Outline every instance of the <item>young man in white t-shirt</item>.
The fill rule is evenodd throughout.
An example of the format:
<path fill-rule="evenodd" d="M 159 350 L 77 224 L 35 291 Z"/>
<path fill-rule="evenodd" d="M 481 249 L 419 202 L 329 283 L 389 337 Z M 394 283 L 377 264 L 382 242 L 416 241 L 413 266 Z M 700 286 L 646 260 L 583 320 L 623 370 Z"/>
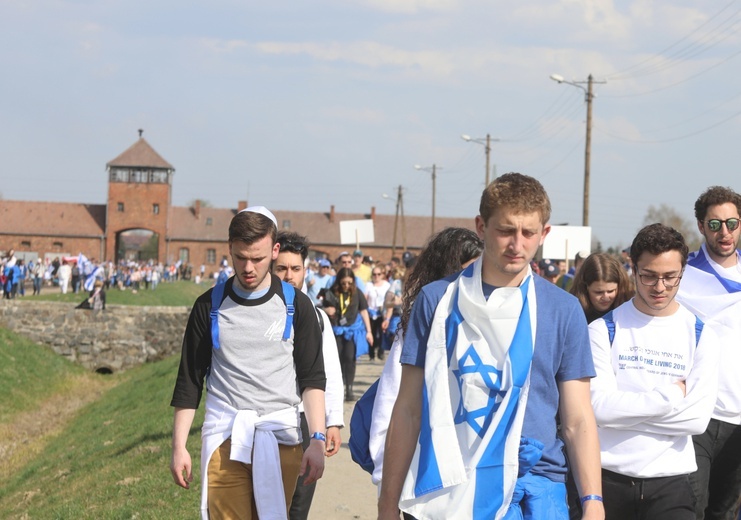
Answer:
<path fill-rule="evenodd" d="M 591 385 L 592 400 L 600 439 L 604 504 L 607 519 L 694 520 L 694 495 L 687 476 L 697 469 L 691 435 L 703 432 L 707 426 L 717 393 L 718 341 L 714 332 L 675 299 L 687 259 L 688 249 L 681 234 L 672 228 L 659 224 L 652 224 L 642 229 L 634 239 L 630 251 L 636 282 L 636 294 L 634 298 L 589 325 L 589 331 L 596 376 Z"/>
<path fill-rule="evenodd" d="M 696 200 L 695 211 L 698 228 L 705 241 L 700 249 L 690 255 L 677 299 L 715 330 L 719 337 L 721 364 L 718 380 L 718 396 L 708 429 L 693 438 L 698 469 L 690 478 L 697 501 L 696 510 L 697 520 L 736 519 L 735 513 L 741 493 L 741 379 L 738 368 L 741 363 L 741 266 L 737 249 L 741 233 L 740 219 L 741 209 L 741 195 L 727 187 L 711 186 Z"/>

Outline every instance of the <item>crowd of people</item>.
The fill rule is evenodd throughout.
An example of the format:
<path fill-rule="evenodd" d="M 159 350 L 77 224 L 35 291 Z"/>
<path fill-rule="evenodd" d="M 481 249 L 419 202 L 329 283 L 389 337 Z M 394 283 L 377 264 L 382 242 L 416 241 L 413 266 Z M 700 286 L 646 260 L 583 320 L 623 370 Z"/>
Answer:
<path fill-rule="evenodd" d="M 343 402 L 357 400 L 353 384 L 358 357 L 385 362 L 382 376 L 368 400 L 367 445 L 373 482 L 378 485 L 378 519 L 419 518 L 736 520 L 741 497 L 741 330 L 740 195 L 730 188 L 711 186 L 697 198 L 694 210 L 703 245 L 691 253 L 681 232 L 659 222 L 643 227 L 620 256 L 579 251 L 572 266 L 559 260 L 534 260 L 550 229 L 550 200 L 542 185 L 533 177 L 512 173 L 500 176 L 483 191 L 474 231 L 450 227 L 432 236 L 421 252 L 379 262 L 357 250 L 340 254 L 336 260 L 311 256 L 309 241 L 296 233 L 278 232 L 275 216 L 264 207 L 250 207 L 236 214 L 229 227 L 229 257 L 211 277 L 215 283 L 194 304 L 185 333 L 181 360 L 171 405 L 175 408 L 171 473 L 177 484 L 188 489 L 193 478 L 186 439 L 206 388 L 201 470 L 203 518 L 307 518 L 315 483 L 324 473 L 324 458 L 336 454 L 342 442 Z M 100 264 L 80 258 L 26 266 L 10 251 L 1 261 L 5 297 L 21 295 L 24 277 L 44 279 L 49 271 L 76 292 L 92 279 L 92 288 L 155 289 L 158 282 L 193 276 L 199 283 L 205 275 L 184 265 Z"/>
<path fill-rule="evenodd" d="M 233 272 L 224 259 L 217 270 L 206 274 L 206 265 L 201 265 L 199 269 L 189 263 L 179 261 L 169 264 L 147 260 L 121 260 L 116 263 L 109 261 L 98 262 L 95 258 L 89 259 L 82 253 L 75 257 L 59 257 L 29 260 L 27 264 L 21 259 L 16 258 L 15 251 L 11 248 L 0 260 L 0 288 L 3 298 L 8 299 L 26 296 L 27 284 L 32 286 L 32 295 L 39 295 L 44 288 L 65 293 L 88 293 L 93 290 L 96 281 L 100 281 L 104 289 L 130 290 L 136 293 L 141 290 L 156 290 L 159 284 L 184 280 L 207 284 L 215 282 L 220 275 L 223 279 Z"/>
<path fill-rule="evenodd" d="M 519 174 L 505 174 L 489 185 L 482 195 L 475 232 L 451 227 L 433 236 L 419 254 L 379 262 L 359 251 L 341 253 L 336 260 L 310 256 L 307 237 L 277 231 L 276 218 L 264 207 L 247 208 L 230 225 L 230 251 L 234 272 L 223 267 L 214 289 L 201 296 L 190 318 L 172 404 L 175 408 L 171 470 L 175 482 L 187 488 L 193 477 L 184 440 L 205 385 L 217 398 L 207 398 L 202 457 L 202 516 L 220 517 L 240 508 L 243 517 L 307 518 L 315 483 L 324 470 L 322 456 L 334 456 L 341 441 L 342 401 L 354 401 L 355 362 L 361 356 L 385 362 L 381 378 L 357 406 L 367 441 L 368 461 L 361 462 L 379 488 L 378 518 L 386 518 L 663 519 L 736 519 L 741 498 L 741 383 L 734 370 L 741 360 L 739 234 L 741 196 L 729 188 L 713 186 L 698 197 L 694 213 L 705 244 L 691 254 L 680 232 L 659 223 L 642 228 L 620 256 L 579 251 L 572 266 L 562 261 L 533 259 L 550 230 L 550 200 L 538 180 Z M 278 351 L 293 358 L 294 372 L 287 376 L 300 393 L 278 384 L 268 362 L 258 363 L 282 336 L 286 345 Z M 270 466 L 272 493 L 250 477 L 259 464 Z M 242 392 L 257 384 L 259 398 L 245 399 Z M 286 414 L 278 435 L 272 414 Z M 227 410 L 233 422 L 213 424 Z M 293 450 L 302 442 L 303 458 Z"/>

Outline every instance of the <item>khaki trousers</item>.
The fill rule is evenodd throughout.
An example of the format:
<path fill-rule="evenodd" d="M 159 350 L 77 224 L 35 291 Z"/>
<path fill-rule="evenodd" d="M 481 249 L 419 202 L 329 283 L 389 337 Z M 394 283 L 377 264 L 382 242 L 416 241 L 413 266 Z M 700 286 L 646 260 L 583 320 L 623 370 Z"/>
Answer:
<path fill-rule="evenodd" d="M 227 439 L 213 454 L 208 465 L 208 503 L 210 520 L 257 520 L 258 518 L 252 483 L 252 465 L 230 460 L 231 439 Z M 297 483 L 303 452 L 301 445 L 289 446 L 279 444 L 282 478 L 287 510 L 290 509 L 291 501 Z"/>

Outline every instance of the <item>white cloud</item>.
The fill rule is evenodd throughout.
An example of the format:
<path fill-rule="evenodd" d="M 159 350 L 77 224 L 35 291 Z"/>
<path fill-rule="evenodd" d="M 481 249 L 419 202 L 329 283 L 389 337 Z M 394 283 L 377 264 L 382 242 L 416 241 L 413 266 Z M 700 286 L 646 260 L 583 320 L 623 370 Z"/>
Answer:
<path fill-rule="evenodd" d="M 603 40 L 622 41 L 627 40 L 631 33 L 631 19 L 617 11 L 612 0 L 561 0 L 557 2 L 545 2 L 533 1 L 522 3 L 513 10 L 513 19 L 529 28 L 535 28 L 550 29 L 561 34 L 567 35 L 570 40 L 579 41 L 591 38 L 596 34 L 600 34 Z"/>
<path fill-rule="evenodd" d="M 360 108 L 350 107 L 335 106 L 327 108 L 324 112 L 329 118 L 358 123 L 377 124 L 381 124 L 387 122 L 387 117 L 384 112 L 365 107 L 358 107 Z"/>
<path fill-rule="evenodd" d="M 263 53 L 277 55 L 307 55 L 319 61 L 352 63 L 373 68 L 377 68 L 390 66 L 405 69 L 417 69 L 438 74 L 449 74 L 453 69 L 453 60 L 450 53 L 431 51 L 410 51 L 371 41 L 345 43 L 337 42 L 326 43 L 308 42 L 295 43 L 287 42 L 263 42 L 254 44 L 254 48 Z"/>
<path fill-rule="evenodd" d="M 411 14 L 427 11 L 449 11 L 454 9 L 457 4 L 454 0 L 363 0 L 362 3 L 372 8 L 385 12 Z"/>

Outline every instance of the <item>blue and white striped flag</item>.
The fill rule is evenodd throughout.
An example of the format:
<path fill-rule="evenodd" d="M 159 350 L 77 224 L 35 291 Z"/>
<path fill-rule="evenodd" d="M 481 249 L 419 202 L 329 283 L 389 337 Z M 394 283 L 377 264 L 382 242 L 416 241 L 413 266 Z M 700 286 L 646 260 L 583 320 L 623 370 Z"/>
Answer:
<path fill-rule="evenodd" d="M 104 271 L 103 266 L 99 265 L 97 266 L 92 266 L 92 270 L 86 277 L 84 284 L 84 288 L 86 291 L 90 291 L 94 288 L 94 284 L 96 279 L 103 279 L 104 275 Z"/>
<path fill-rule="evenodd" d="M 88 258 L 81 252 L 80 252 L 77 259 L 77 266 L 80 273 L 80 274 L 84 273 L 85 268 L 89 262 Z"/>
<path fill-rule="evenodd" d="M 502 519 L 507 512 L 518 474 L 518 453 L 527 399 L 535 333 L 536 300 L 532 273 L 528 273 L 520 287 L 497 288 L 487 301 L 483 294 L 481 275 L 481 258 L 465 270 L 448 288 L 436 309 L 427 346 L 420 436 L 401 495 L 400 508 L 419 519 Z"/>

